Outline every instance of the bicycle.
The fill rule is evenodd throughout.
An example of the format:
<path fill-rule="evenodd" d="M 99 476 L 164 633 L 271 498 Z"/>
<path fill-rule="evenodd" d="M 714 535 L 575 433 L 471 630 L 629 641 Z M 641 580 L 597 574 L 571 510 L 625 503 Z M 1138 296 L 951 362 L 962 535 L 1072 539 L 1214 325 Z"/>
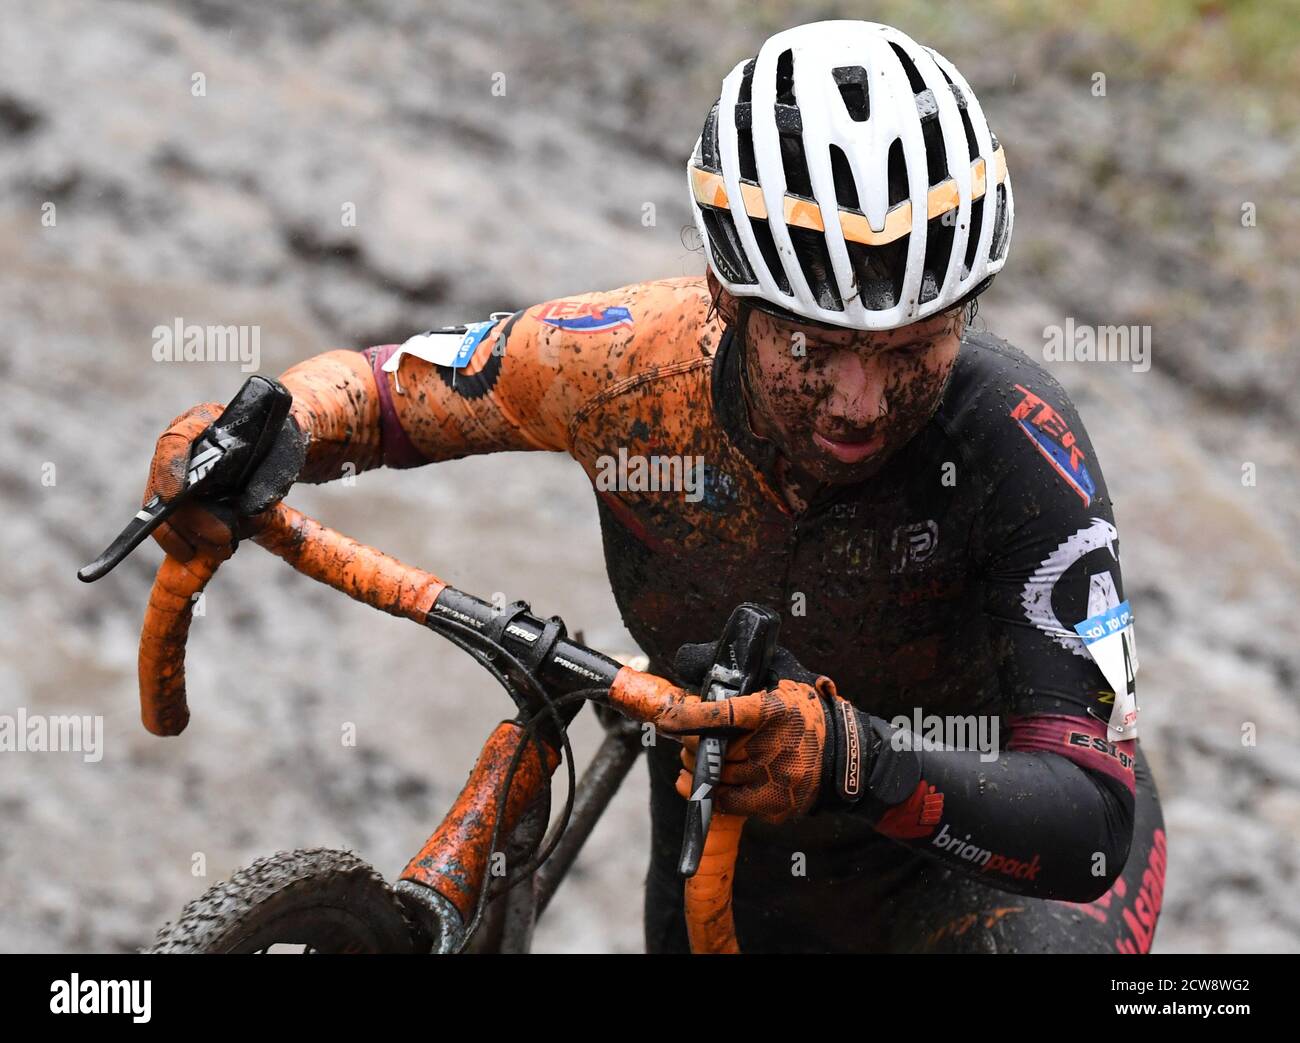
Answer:
<path fill-rule="evenodd" d="M 672 684 L 571 639 L 560 617 L 539 618 L 523 600 L 500 608 L 324 526 L 282 502 L 246 521 L 243 534 L 300 572 L 378 610 L 419 623 L 471 654 L 511 696 L 520 715 L 494 728 L 452 808 L 393 886 L 352 852 L 307 848 L 259 859 L 188 904 L 175 922 L 165 924 L 145 952 L 268 952 L 279 946 L 299 946 L 307 953 L 527 952 L 534 927 L 642 748 L 640 724 L 620 715 L 608 701 L 615 684 L 659 690 Z M 193 445 L 185 487 L 171 502 L 147 502 L 100 558 L 77 574 L 87 582 L 103 577 L 184 501 L 197 498 L 220 510 L 269 450 L 289 410 L 291 396 L 278 382 L 254 375 Z M 722 772 L 723 740 L 702 738 L 682 855 L 688 931 L 695 952 L 739 952 L 731 909 L 731 887 L 743 818 L 712 813 L 711 796 Z M 178 736 L 189 723 L 184 664 L 192 607 L 224 559 L 199 555 L 185 563 L 166 555 L 154 581 L 141 632 L 139 672 L 142 723 L 153 735 Z M 776 642 L 780 618 L 764 607 L 746 603 L 734 609 L 701 690 L 707 699 L 753 691 L 765 676 Z M 566 728 L 587 701 L 594 703 L 606 735 L 579 783 Z M 549 830 L 551 777 L 563 761 L 569 785 L 563 813 Z"/>

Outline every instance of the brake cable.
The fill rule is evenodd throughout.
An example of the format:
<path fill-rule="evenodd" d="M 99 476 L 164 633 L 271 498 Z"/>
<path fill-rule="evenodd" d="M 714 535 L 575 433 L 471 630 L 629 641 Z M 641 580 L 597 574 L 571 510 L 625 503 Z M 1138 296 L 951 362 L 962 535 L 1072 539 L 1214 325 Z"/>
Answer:
<path fill-rule="evenodd" d="M 550 856 L 561 839 L 571 817 L 576 788 L 576 771 L 566 732 L 564 736 L 569 783 L 565 806 L 558 823 L 547 842 L 515 872 L 496 885 L 489 877 L 484 882 L 479 893 L 474 914 L 464 932 L 455 952 L 462 952 L 472 938 L 486 912 L 488 902 L 508 892 L 528 879 Z M 497 795 L 497 807 L 489 850 L 496 851 L 503 822 L 505 805 L 525 748 L 544 718 L 541 712 L 524 722 L 522 739 L 514 752 Z M 589 694 L 603 692 L 599 687 L 567 693 L 551 703 L 551 708 L 588 698 Z M 546 774 L 546 793 L 549 799 L 551 788 L 550 775 Z"/>
<path fill-rule="evenodd" d="M 495 887 L 486 879 L 480 889 L 473 917 L 464 930 L 456 951 L 462 952 L 481 922 L 489 900 L 509 891 L 533 873 L 550 857 L 571 821 L 576 789 L 576 768 L 567 729 L 558 712 L 560 706 L 604 694 L 607 690 L 602 687 L 580 689 L 553 699 L 533 671 L 507 648 L 471 627 L 456 620 L 442 617 L 425 621 L 427 626 L 467 653 L 494 677 L 525 715 L 521 723 L 523 734 L 513 754 L 497 796 L 497 807 L 489 851 L 495 851 L 499 840 L 505 805 L 528 742 L 532 738 L 542 766 L 546 759 L 542 741 L 535 733 L 547 718 L 555 725 L 569 782 L 564 809 L 549 841 L 516 873 Z M 544 792 L 549 801 L 552 790 L 551 773 L 543 771 Z M 530 714 L 527 710 L 529 696 L 543 705 Z M 507 674 L 496 662 L 497 657 L 503 658 L 514 674 Z"/>

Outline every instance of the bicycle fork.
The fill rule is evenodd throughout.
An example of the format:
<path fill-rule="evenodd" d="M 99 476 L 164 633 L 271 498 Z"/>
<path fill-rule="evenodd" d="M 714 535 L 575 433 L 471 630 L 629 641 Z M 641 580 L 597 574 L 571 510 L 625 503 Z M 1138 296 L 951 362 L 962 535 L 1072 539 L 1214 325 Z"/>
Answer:
<path fill-rule="evenodd" d="M 520 759 L 503 806 L 500 797 L 511 763 L 524 738 L 522 726 L 516 721 L 501 722 L 492 733 L 451 811 L 404 870 L 395 888 L 409 915 L 430 942 L 430 953 L 446 955 L 470 943 L 476 952 L 528 952 L 534 926 L 641 751 L 640 728 L 611 712 L 600 716 L 608 734 L 577 786 L 570 824 L 548 860 L 532 877 L 491 898 L 473 938 L 467 938 L 483 888 L 506 876 L 510 869 L 527 861 L 540 846 L 550 812 L 545 780 L 558 768 L 560 757 L 546 744 L 530 740 Z M 500 811 L 501 823 L 495 851 L 491 842 Z M 545 766 L 538 755 L 538 746 L 546 753 Z"/>

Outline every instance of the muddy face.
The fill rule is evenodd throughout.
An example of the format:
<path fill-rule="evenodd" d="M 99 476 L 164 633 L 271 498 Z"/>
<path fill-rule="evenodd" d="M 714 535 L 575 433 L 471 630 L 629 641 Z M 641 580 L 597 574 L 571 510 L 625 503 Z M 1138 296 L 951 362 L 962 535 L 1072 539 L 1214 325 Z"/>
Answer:
<path fill-rule="evenodd" d="M 756 432 L 775 442 L 795 471 L 823 484 L 856 483 L 874 474 L 924 426 L 937 407 L 958 354 L 962 329 L 962 316 L 954 310 L 893 331 L 863 331 L 794 324 L 753 308 L 748 311 L 745 360 L 750 416 Z"/>

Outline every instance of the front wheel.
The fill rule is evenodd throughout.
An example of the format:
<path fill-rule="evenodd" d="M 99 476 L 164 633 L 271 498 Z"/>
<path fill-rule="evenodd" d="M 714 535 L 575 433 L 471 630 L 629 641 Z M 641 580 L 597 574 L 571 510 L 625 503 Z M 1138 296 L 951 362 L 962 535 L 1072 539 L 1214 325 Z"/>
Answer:
<path fill-rule="evenodd" d="M 414 934 L 391 887 L 373 868 L 350 852 L 319 848 L 283 852 L 255 861 L 188 904 L 177 921 L 163 925 L 147 953 L 415 953 Z"/>

